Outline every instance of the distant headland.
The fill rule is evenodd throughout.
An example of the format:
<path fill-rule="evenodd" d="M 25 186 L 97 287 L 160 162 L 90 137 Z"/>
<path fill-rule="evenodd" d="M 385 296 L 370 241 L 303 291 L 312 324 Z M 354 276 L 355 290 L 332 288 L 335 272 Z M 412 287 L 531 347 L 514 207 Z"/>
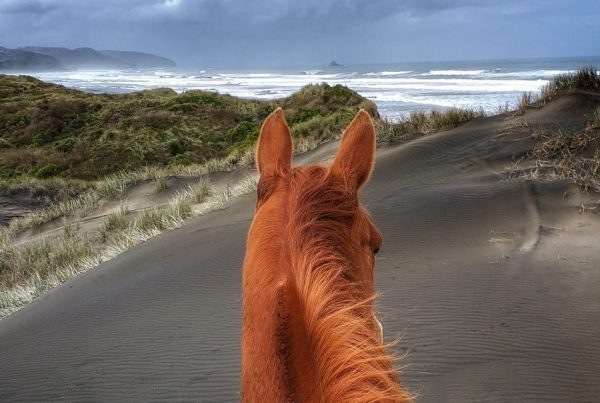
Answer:
<path fill-rule="evenodd" d="M 147 53 L 131 51 L 101 50 L 99 51 L 88 47 L 72 49 L 57 47 L 25 47 L 14 49 L 0 47 L 0 71 L 59 71 L 85 69 L 117 69 L 140 68 L 175 68 L 177 63 L 167 58 Z"/>

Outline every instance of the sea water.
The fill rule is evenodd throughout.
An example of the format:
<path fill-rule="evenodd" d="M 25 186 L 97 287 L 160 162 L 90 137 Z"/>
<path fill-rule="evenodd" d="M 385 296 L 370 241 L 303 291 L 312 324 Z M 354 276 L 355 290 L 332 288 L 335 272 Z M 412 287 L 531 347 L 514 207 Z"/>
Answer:
<path fill-rule="evenodd" d="M 341 84 L 349 87 L 375 103 L 384 119 L 396 120 L 416 110 L 446 109 L 451 107 L 480 108 L 489 113 L 493 113 L 504 107 L 512 108 L 517 104 L 522 93 L 539 91 L 555 75 L 574 71 L 582 67 L 593 65 L 600 68 L 600 57 L 568 58 L 473 61 L 356 64 L 341 66 L 307 66 L 272 69 L 230 70 L 212 68 L 160 70 L 75 71 L 67 72 L 37 73 L 33 75 L 43 80 L 94 93 L 121 93 L 161 87 L 167 87 L 179 92 L 190 90 L 215 91 L 245 98 L 266 99 L 286 97 L 306 85 L 325 82 L 331 85 Z"/>

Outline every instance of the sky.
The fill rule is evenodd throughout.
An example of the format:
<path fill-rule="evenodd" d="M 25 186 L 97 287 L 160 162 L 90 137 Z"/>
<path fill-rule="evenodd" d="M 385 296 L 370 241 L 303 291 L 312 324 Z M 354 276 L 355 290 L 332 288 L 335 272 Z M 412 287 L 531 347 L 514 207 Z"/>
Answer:
<path fill-rule="evenodd" d="M 600 0 L 221 0 L 0 0 L 0 46 L 12 48 L 26 46 L 92 47 L 96 49 L 139 50 L 173 58 L 180 66 L 197 67 L 275 67 L 328 64 L 332 59 L 344 64 L 388 62 L 470 60 L 600 55 Z"/>

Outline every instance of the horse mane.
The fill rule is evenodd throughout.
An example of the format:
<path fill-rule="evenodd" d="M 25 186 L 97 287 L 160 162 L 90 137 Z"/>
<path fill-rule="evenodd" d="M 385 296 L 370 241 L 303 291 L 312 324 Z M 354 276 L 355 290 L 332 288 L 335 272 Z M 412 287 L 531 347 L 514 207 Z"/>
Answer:
<path fill-rule="evenodd" d="M 286 255 L 285 275 L 286 288 L 296 303 L 296 312 L 291 311 L 281 316 L 285 322 L 287 315 L 297 315 L 307 339 L 302 341 L 311 349 L 317 384 L 316 396 L 320 396 L 323 402 L 410 401 L 410 397 L 400 385 L 394 365 L 395 360 L 387 351 L 389 345 L 382 345 L 373 327 L 373 320 L 370 314 L 374 298 L 361 295 L 348 258 L 349 253 L 348 235 L 354 220 L 361 219 L 357 194 L 339 178 L 329 174 L 326 168 L 314 166 L 293 169 L 290 176 L 288 212 L 282 239 Z M 295 400 L 292 384 L 291 400 Z M 294 382 L 288 374 L 287 381 Z"/>

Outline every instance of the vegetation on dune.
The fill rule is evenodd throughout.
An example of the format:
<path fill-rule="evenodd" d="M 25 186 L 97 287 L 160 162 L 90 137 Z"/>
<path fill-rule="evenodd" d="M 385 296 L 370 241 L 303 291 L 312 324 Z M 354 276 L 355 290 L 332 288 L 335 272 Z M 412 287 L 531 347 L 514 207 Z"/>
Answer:
<path fill-rule="evenodd" d="M 39 202 L 45 205 L 52 203 L 63 202 L 91 188 L 94 185 L 88 181 L 73 179 L 67 179 L 56 177 L 45 179 L 41 179 L 26 176 L 22 177 L 6 179 L 0 179 L 0 195 L 15 196 L 21 196 L 25 199 Z"/>
<path fill-rule="evenodd" d="M 287 98 L 274 101 L 245 100 L 208 92 L 192 91 L 180 94 L 164 89 L 121 95 L 94 95 L 71 90 L 31 78 L 0 75 L 0 195 L 24 195 L 53 203 L 50 207 L 11 221 L 8 227 L 0 231 L 0 317 L 8 314 L 47 290 L 164 231 L 180 227 L 188 217 L 225 207 L 232 197 L 252 191 L 256 186 L 256 176 L 251 174 L 233 186 L 216 189 L 207 182 L 206 175 L 213 172 L 230 170 L 239 165 L 252 164 L 261 121 L 278 106 L 283 107 L 292 131 L 295 151 L 302 152 L 314 148 L 317 144 L 338 137 L 360 107 L 367 109 L 373 117 L 378 117 L 375 105 L 343 86 L 311 85 Z M 531 153 L 540 174 L 573 180 L 586 190 L 600 190 L 600 108 L 597 108 L 585 128 L 576 133 L 537 131 L 534 137 L 537 144 Z M 417 136 L 452 129 L 485 114 L 480 110 L 451 108 L 445 111 L 415 112 L 398 122 L 376 120 L 378 144 L 396 144 Z M 516 113 L 522 113 L 535 103 L 542 105 L 560 93 L 577 90 L 600 91 L 600 80 L 594 68 L 586 68 L 576 73 L 558 76 L 539 94 L 525 94 Z M 167 192 L 174 177 L 185 177 L 196 182 L 174 195 L 167 204 L 139 211 L 129 211 L 125 197 L 132 187 L 143 182 L 153 183 L 155 192 Z M 16 236 L 25 230 L 53 220 L 63 220 L 61 236 L 17 245 Z M 108 213 L 95 231 L 80 231 L 78 221 L 97 209 L 103 201 L 119 201 L 120 207 Z"/>
<path fill-rule="evenodd" d="M 229 170 L 238 165 L 254 163 L 254 147 L 262 121 L 277 106 L 283 107 L 290 123 L 296 151 L 305 151 L 324 141 L 337 137 L 359 109 L 364 108 L 377 117 L 375 105 L 343 86 L 310 85 L 288 98 L 269 102 L 240 99 L 208 92 L 192 91 L 180 94 L 164 89 L 121 95 L 93 95 L 42 82 L 29 77 L 0 76 L 0 177 L 0 191 L 9 194 L 35 190 L 43 194 L 61 191 L 50 207 L 11 221 L 9 227 L 0 231 L 0 317 L 9 313 L 43 292 L 157 234 L 181 226 L 186 218 L 226 206 L 232 197 L 255 190 L 256 180 L 253 174 L 236 184 L 219 190 L 209 186 L 204 177 L 212 172 Z M 168 204 L 139 211 L 129 211 L 124 197 L 134 185 L 148 181 L 154 184 L 156 192 L 167 191 L 172 177 L 200 178 L 197 182 L 173 196 Z M 19 233 L 47 222 L 63 219 L 63 236 L 18 245 L 15 240 Z M 103 201 L 123 201 L 121 207 L 108 213 L 96 231 L 80 231 L 76 223 L 97 209 Z"/>
<path fill-rule="evenodd" d="M 545 91 L 553 91 L 557 92 L 563 90 L 578 90 L 576 89 L 596 91 L 600 90 L 600 75 L 594 66 L 587 66 L 573 73 L 568 73 L 556 75 L 550 82 Z"/>
<path fill-rule="evenodd" d="M 534 169 L 526 175 L 535 178 L 541 178 L 554 179 L 559 178 L 573 181 L 585 191 L 593 191 L 600 192 L 600 107 L 597 107 L 586 125 L 580 129 L 567 131 L 552 129 L 544 129 L 535 131 L 532 136 L 536 143 L 528 158 L 536 163 Z M 527 93 L 523 94 L 516 110 L 516 115 L 523 115 L 529 108 L 543 106 L 559 95 L 579 91 L 600 92 L 600 76 L 594 66 L 583 68 L 575 72 L 557 75 L 537 94 Z"/>
<path fill-rule="evenodd" d="M 600 129 L 600 107 L 597 107 L 595 111 L 593 117 L 593 118 L 589 123 L 586 129 L 588 131 L 597 130 L 595 129 Z"/>
<path fill-rule="evenodd" d="M 378 123 L 378 131 L 377 133 L 378 143 L 386 145 L 396 144 L 405 141 L 416 134 L 429 134 L 458 127 L 475 118 L 480 117 L 485 115 L 483 110 L 466 109 L 458 108 L 451 108 L 444 111 L 438 111 L 434 110 L 429 112 L 423 111 L 417 111 L 413 112 L 407 117 L 397 122 L 391 122 L 383 121 Z"/>
<path fill-rule="evenodd" d="M 129 211 L 125 205 L 107 214 L 98 231 L 81 233 L 77 228 L 77 222 L 64 222 L 62 236 L 18 245 L 8 231 L 0 231 L 0 318 L 9 314 L 48 290 L 61 284 L 80 273 L 112 258 L 134 246 L 165 231 L 181 227 L 186 218 L 226 207 L 231 198 L 256 190 L 257 178 L 253 174 L 242 179 L 235 185 L 221 189 L 210 186 L 206 180 L 201 179 L 192 184 L 186 189 L 178 193 L 164 206 L 151 208 L 138 212 Z"/>
<path fill-rule="evenodd" d="M 536 175 L 544 177 L 570 179 L 586 191 L 593 191 L 600 192 L 600 132 L 596 130 L 592 132 L 579 132 L 573 133 L 561 132 L 555 133 L 544 131 L 536 132 L 533 136 L 537 143 L 529 157 L 536 161 Z"/>
<path fill-rule="evenodd" d="M 200 163 L 213 158 L 223 158 L 233 150 L 251 147 L 257 139 L 260 125 L 266 116 L 279 105 L 283 107 L 289 119 L 293 135 L 298 138 L 311 137 L 321 142 L 338 135 L 360 107 L 376 113 L 375 105 L 344 86 L 310 85 L 286 99 L 270 101 L 249 100 L 210 92 L 190 91 L 180 94 L 168 89 L 159 89 L 119 95 L 90 94 L 43 82 L 31 77 L 0 75 L 0 176 L 11 178 L 22 176 L 41 178 L 55 177 L 87 179 L 97 179 L 121 170 L 134 170 L 144 166 Z"/>
<path fill-rule="evenodd" d="M 596 92 L 600 91 L 600 75 L 594 65 L 577 70 L 576 72 L 560 74 L 555 76 L 541 89 L 539 93 L 535 93 L 527 92 L 523 94 L 517 106 L 516 114 L 521 116 L 529 107 L 536 106 L 543 106 L 558 95 L 579 90 Z"/>
<path fill-rule="evenodd" d="M 12 220 L 7 228 L 1 230 L 11 235 L 15 235 L 23 231 L 57 219 L 61 217 L 83 217 L 96 209 L 102 200 L 114 201 L 124 199 L 130 188 L 144 181 L 154 181 L 156 192 L 167 190 L 169 178 L 174 176 L 185 177 L 199 177 L 213 172 L 230 170 L 238 163 L 245 163 L 254 159 L 254 150 L 247 150 L 242 152 L 236 151 L 223 159 L 212 159 L 203 164 L 195 164 L 183 166 L 175 165 L 164 167 L 147 167 L 133 171 L 121 171 L 94 182 L 90 182 L 57 178 L 46 180 L 51 184 L 59 184 L 64 182 L 67 189 L 75 189 L 73 194 L 52 204 L 46 208 Z M 44 183 L 45 181 L 34 179 L 31 183 Z M 30 181 L 21 185 L 27 190 Z M 15 183 L 9 189 L 17 189 L 19 185 Z M 41 190 L 49 188 L 42 185 Z M 78 194 L 77 190 L 82 190 Z M 0 184 L 0 193 L 2 189 Z"/>

